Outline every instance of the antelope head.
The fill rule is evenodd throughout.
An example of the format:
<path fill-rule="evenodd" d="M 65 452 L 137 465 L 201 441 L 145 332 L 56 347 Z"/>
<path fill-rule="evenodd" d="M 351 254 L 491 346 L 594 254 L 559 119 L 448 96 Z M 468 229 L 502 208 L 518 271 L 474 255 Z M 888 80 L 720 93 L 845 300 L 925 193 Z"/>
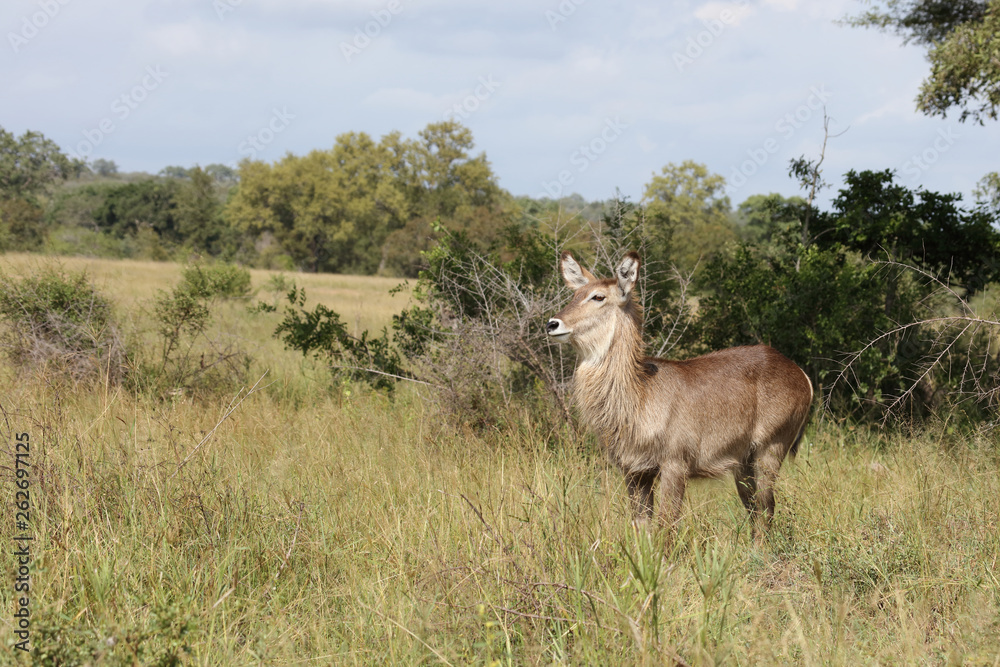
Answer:
<path fill-rule="evenodd" d="M 578 264 L 570 253 L 564 251 L 560 260 L 560 268 L 565 282 L 574 292 L 572 300 L 547 323 L 547 334 L 556 340 L 570 343 L 582 353 L 584 360 L 601 357 L 607 352 L 618 328 L 617 323 L 623 319 L 638 319 L 638 309 L 631 297 L 637 278 L 640 262 L 639 255 L 631 251 L 623 258 L 617 269 L 615 278 L 599 279 Z"/>

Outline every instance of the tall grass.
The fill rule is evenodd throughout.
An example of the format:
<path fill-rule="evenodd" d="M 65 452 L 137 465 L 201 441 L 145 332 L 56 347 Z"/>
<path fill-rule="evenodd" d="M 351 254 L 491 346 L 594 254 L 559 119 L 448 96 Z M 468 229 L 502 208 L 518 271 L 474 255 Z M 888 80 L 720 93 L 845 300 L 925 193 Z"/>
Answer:
<path fill-rule="evenodd" d="M 1000 451 L 995 433 L 955 434 L 943 426 L 907 437 L 843 428 L 815 416 L 797 461 L 785 465 L 779 484 L 776 525 L 768 539 L 755 543 L 731 481 L 694 484 L 676 537 L 632 530 L 622 480 L 590 439 L 566 435 L 552 448 L 527 413 L 488 433 L 462 432 L 443 424 L 420 388 L 404 386 L 393 401 L 355 386 L 330 389 L 317 368 L 311 377 L 267 338 L 273 325 L 234 307 L 224 320 L 259 345 L 257 371 L 268 365 L 270 388 L 253 393 L 219 425 L 230 401 L 153 400 L 110 386 L 69 391 L 42 378 L 0 368 L 0 404 L 6 413 L 2 496 L 12 507 L 11 432 L 31 432 L 33 473 L 32 657 L 0 650 L 0 662 L 64 664 L 487 664 L 1000 664 Z M 134 285 L 143 263 L 92 262 L 109 295 L 132 291 L 135 305 L 176 280 L 149 271 L 150 286 Z M 356 282 L 367 326 L 385 321 L 396 306 L 378 282 Z M 349 314 L 337 296 L 336 277 L 308 276 L 310 293 Z M 0 623 L 0 641 L 7 648 L 14 640 L 9 612 Z M 13 544 L 13 510 L 0 524 L 3 544 Z M 14 609 L 10 576 L 0 590 L 2 608 Z M 14 561 L 5 547 L 2 567 L 11 573 Z M 255 287 L 269 276 L 254 273 Z"/>

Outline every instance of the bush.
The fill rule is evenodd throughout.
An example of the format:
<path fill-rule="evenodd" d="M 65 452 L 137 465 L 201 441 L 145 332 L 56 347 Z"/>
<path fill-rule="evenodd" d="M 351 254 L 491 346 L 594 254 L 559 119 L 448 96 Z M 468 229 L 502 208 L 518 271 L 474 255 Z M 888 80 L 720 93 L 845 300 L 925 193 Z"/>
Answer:
<path fill-rule="evenodd" d="M 153 317 L 156 324 L 160 347 L 159 360 L 153 365 L 145 364 L 142 376 L 148 387 L 158 391 L 175 392 L 189 390 L 199 393 L 227 391 L 245 381 L 251 360 L 237 342 L 212 340 L 207 333 L 212 320 L 212 306 L 219 298 L 243 298 L 250 294 L 250 276 L 248 270 L 236 266 L 220 264 L 211 266 L 194 265 L 184 270 L 182 280 L 169 292 L 160 291 L 153 303 Z"/>
<path fill-rule="evenodd" d="M 872 263 L 842 249 L 825 250 L 791 243 L 780 246 L 739 245 L 707 265 L 704 278 L 708 295 L 701 300 L 699 318 L 692 332 L 705 351 L 739 345 L 766 343 L 781 351 L 805 369 L 820 395 L 825 392 L 834 411 L 843 415 L 858 410 L 879 412 L 888 400 L 906 390 L 915 362 L 922 349 L 918 330 L 914 329 L 901 336 L 886 337 L 876 345 L 867 346 L 877 334 L 890 330 L 895 322 L 912 320 L 924 291 L 897 268 Z M 842 369 L 849 354 L 865 350 L 852 364 L 850 382 L 834 387 L 830 386 Z"/>
<path fill-rule="evenodd" d="M 196 264 L 183 269 L 183 288 L 192 295 L 202 299 L 209 299 L 218 297 L 227 298 L 240 298 L 250 296 L 251 278 L 249 271 L 242 267 L 230 264 L 216 264 L 207 266 L 200 264 Z"/>
<path fill-rule="evenodd" d="M 274 336 L 282 339 L 287 349 L 292 349 L 325 361 L 336 375 L 343 375 L 350 378 L 367 382 L 374 388 L 392 390 L 396 381 L 407 377 L 399 352 L 393 347 L 384 328 L 380 336 L 370 336 L 367 330 L 356 337 L 349 334 L 338 313 L 320 304 L 312 311 L 305 310 L 306 295 L 304 290 L 293 287 L 287 296 L 290 305 L 286 307 L 284 320 L 275 329 Z M 276 309 L 272 306 L 262 304 L 257 307 L 260 311 L 268 312 Z"/>
<path fill-rule="evenodd" d="M 128 364 L 128 358 L 113 316 L 111 304 L 89 281 L 85 273 L 65 273 L 58 269 L 49 268 L 24 278 L 14 278 L 0 274 L 0 316 L 5 326 L 0 340 L 8 356 L 16 366 L 56 370 L 77 380 L 100 378 L 116 383 L 122 379 Z"/>
<path fill-rule="evenodd" d="M 288 348 L 323 358 L 335 373 L 367 382 L 376 389 L 391 389 L 399 379 L 413 380 L 434 386 L 440 407 L 451 422 L 483 430 L 509 423 L 512 416 L 530 414 L 551 433 L 571 422 L 568 392 L 575 356 L 564 346 L 551 342 L 545 331 L 545 322 L 566 303 L 568 296 L 557 267 L 561 246 L 556 235 L 528 226 L 509 226 L 487 245 L 477 243 L 464 233 L 437 229 L 442 236 L 435 246 L 422 254 L 425 265 L 413 294 L 417 303 L 393 317 L 392 334 L 348 336 L 338 314 L 320 305 L 306 311 L 303 292 L 291 290 L 285 316 L 275 331 Z M 618 201 L 594 237 L 593 251 L 608 262 L 615 260 L 626 245 L 641 246 L 642 220 L 630 206 Z M 647 308 L 653 315 L 653 342 L 660 347 L 670 339 L 673 321 L 663 307 Z M 662 273 L 645 275 L 646 295 L 659 295 L 664 307 L 671 289 Z M 275 311 L 273 304 L 259 304 L 258 309 Z"/>

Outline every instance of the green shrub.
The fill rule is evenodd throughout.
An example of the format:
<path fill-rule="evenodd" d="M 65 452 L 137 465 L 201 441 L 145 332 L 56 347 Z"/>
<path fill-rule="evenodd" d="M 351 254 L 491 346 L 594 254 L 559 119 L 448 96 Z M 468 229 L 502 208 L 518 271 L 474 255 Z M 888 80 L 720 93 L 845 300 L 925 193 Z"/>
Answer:
<path fill-rule="evenodd" d="M 698 344 L 705 350 L 765 342 L 785 354 L 805 369 L 820 395 L 826 390 L 832 408 L 839 413 L 875 410 L 907 389 L 913 365 L 924 351 L 917 328 L 902 336 L 887 337 L 870 346 L 874 337 L 892 328 L 895 321 L 912 321 L 924 291 L 897 268 L 872 263 L 841 249 L 824 250 L 792 243 L 777 247 L 742 244 L 712 261 L 705 269 L 704 281 L 708 295 L 701 300 L 699 318 L 692 330 Z M 849 355 L 865 350 L 852 364 L 847 381 L 830 386 L 843 369 Z"/>
<path fill-rule="evenodd" d="M 0 341 L 12 362 L 19 367 L 45 368 L 65 373 L 77 380 L 98 377 L 117 383 L 124 375 L 128 360 L 112 311 L 111 302 L 92 285 L 85 273 L 66 273 L 59 269 L 46 268 L 22 279 L 0 275 L 0 317 L 5 325 Z"/>
<path fill-rule="evenodd" d="M 327 363 L 334 375 L 366 382 L 374 388 L 392 391 L 397 380 L 409 377 L 400 354 L 390 339 L 386 328 L 377 336 L 370 335 L 367 330 L 355 337 L 349 334 L 338 313 L 319 303 L 311 312 L 305 308 L 306 296 L 305 290 L 297 288 L 293 285 L 287 296 L 289 304 L 285 309 L 284 317 L 274 331 L 274 336 L 284 342 L 286 349 L 299 351 L 305 356 L 310 356 Z M 260 312 L 273 312 L 277 307 L 261 302 L 255 309 Z"/>
<path fill-rule="evenodd" d="M 196 264 L 183 269 L 183 289 L 187 291 L 193 296 L 202 299 L 209 299 L 218 297 L 227 298 L 240 298 L 249 296 L 251 288 L 251 277 L 248 269 L 232 264 L 214 264 L 210 265 Z"/>
<path fill-rule="evenodd" d="M 161 393 L 189 390 L 199 393 L 213 393 L 230 390 L 244 382 L 251 362 L 250 357 L 235 340 L 217 341 L 209 338 L 208 329 L 212 321 L 212 305 L 217 299 L 246 297 L 250 292 L 250 276 L 247 270 L 237 266 L 220 264 L 211 266 L 194 265 L 184 270 L 182 280 L 169 292 L 160 291 L 153 301 L 153 314 L 159 345 L 159 359 L 153 364 L 144 364 L 140 380 L 146 387 Z"/>

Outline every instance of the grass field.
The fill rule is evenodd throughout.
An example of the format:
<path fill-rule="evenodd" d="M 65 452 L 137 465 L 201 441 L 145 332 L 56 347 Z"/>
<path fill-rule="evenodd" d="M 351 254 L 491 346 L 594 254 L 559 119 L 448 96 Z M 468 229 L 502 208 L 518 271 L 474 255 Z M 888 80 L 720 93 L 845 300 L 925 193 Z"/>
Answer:
<path fill-rule="evenodd" d="M 2 365 L 0 378 L 4 436 L 2 540 L 5 583 L 1 588 L 0 662 L 15 664 L 175 664 L 360 665 L 469 664 L 1000 665 L 1000 449 L 996 433 L 956 431 L 945 423 L 907 437 L 844 427 L 815 414 L 796 462 L 786 462 L 779 483 L 776 525 L 767 541 L 753 541 L 731 480 L 692 485 L 677 538 L 632 530 L 622 480 L 589 438 L 567 435 L 548 447 L 528 413 L 489 433 L 468 432 L 443 424 L 432 397 L 416 386 L 402 387 L 393 400 L 358 386 L 332 386 L 323 370 L 284 351 L 269 337 L 278 317 L 227 304 L 217 316 L 217 332 L 243 338 L 255 357 L 252 375 L 272 384 L 252 394 L 220 425 L 232 397 L 153 399 L 108 386 L 71 386 Z M 62 259 L 67 270 L 85 269 L 118 306 L 120 319 L 138 331 L 148 326 L 149 299 L 179 280 L 180 266 L 144 262 Z M 15 619 L 14 433 L 31 435 L 31 656 L 15 650 Z M 397 280 L 297 274 L 288 276 L 360 328 L 381 327 L 406 303 L 406 295 L 388 296 Z M 11 255 L 0 257 L 3 272 L 21 274 L 47 260 Z M 269 272 L 254 271 L 260 299 L 268 299 Z"/>

